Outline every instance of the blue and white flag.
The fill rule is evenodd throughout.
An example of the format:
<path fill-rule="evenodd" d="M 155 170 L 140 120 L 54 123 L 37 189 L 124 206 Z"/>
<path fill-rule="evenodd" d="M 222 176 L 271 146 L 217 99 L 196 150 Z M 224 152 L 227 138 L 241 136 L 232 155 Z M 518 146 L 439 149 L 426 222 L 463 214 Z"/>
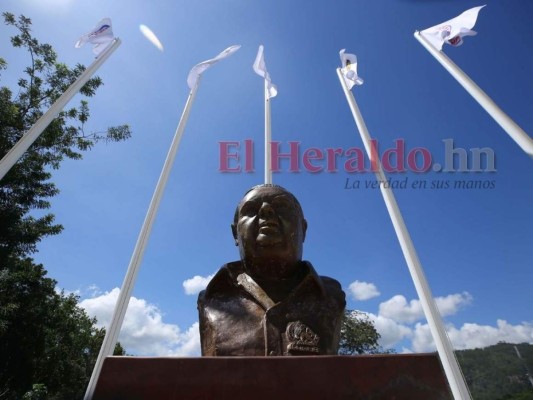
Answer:
<path fill-rule="evenodd" d="M 104 18 L 98 23 L 94 29 L 87 33 L 81 36 L 75 45 L 76 48 L 80 48 L 82 46 L 86 43 L 94 44 L 93 49 L 93 53 L 97 56 L 107 47 L 109 43 L 113 41 L 114 37 L 112 30 L 112 26 L 110 18 Z"/>

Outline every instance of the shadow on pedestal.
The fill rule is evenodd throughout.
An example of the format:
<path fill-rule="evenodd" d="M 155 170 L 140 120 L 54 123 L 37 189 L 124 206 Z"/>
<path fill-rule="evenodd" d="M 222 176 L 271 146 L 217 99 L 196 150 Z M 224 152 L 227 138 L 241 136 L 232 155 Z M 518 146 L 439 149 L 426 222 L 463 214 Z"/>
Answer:
<path fill-rule="evenodd" d="M 253 400 L 306 399 L 341 399 L 440 400 L 453 400 L 437 354 L 411 354 L 403 355 L 276 357 L 229 357 L 171 358 L 108 357 L 104 363 L 94 396 L 94 400 L 137 399 L 248 399 Z"/>

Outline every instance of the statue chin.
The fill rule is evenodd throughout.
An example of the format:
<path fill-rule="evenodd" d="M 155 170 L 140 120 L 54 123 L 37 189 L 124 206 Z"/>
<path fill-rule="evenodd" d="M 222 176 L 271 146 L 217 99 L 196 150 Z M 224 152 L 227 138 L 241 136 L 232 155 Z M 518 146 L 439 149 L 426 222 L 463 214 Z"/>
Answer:
<path fill-rule="evenodd" d="M 286 279 L 291 278 L 298 274 L 299 262 L 292 263 L 288 263 L 285 261 L 276 260 L 272 260 L 269 262 L 264 264 L 251 266 L 251 268 L 247 268 L 250 275 L 254 278 L 261 280 L 270 281 L 274 281 L 282 279 Z"/>
<path fill-rule="evenodd" d="M 279 235 L 266 234 L 260 233 L 257 237 L 256 241 L 259 246 L 264 247 L 268 247 L 283 243 L 283 238 Z"/>

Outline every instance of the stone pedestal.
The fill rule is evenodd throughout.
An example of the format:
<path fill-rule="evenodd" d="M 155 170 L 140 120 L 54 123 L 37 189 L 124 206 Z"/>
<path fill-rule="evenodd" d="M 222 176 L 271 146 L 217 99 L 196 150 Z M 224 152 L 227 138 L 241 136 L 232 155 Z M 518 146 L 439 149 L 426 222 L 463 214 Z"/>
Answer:
<path fill-rule="evenodd" d="M 94 396 L 94 400 L 126 399 L 130 400 L 143 399 L 233 399 L 261 400 L 300 399 L 328 399 L 453 400 L 437 354 L 413 354 L 409 355 L 328 356 L 290 357 L 235 357 L 169 358 L 109 357 L 105 360 Z"/>

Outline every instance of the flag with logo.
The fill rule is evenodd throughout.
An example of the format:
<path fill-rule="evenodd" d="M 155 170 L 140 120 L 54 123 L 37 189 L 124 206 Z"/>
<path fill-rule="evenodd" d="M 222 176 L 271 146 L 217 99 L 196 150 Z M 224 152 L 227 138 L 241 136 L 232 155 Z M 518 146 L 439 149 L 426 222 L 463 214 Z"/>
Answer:
<path fill-rule="evenodd" d="M 234 45 L 227 48 L 220 53 L 215 57 L 211 59 L 202 62 L 194 66 L 190 71 L 187 78 L 187 82 L 190 89 L 192 90 L 196 84 L 201 74 L 206 70 L 219 61 L 228 57 L 240 49 L 241 45 Z"/>
<path fill-rule="evenodd" d="M 258 51 L 253 67 L 254 71 L 260 76 L 264 78 L 267 82 L 267 88 L 268 98 L 274 98 L 277 94 L 277 88 L 272 82 L 269 74 L 266 67 L 264 56 L 264 47 L 260 44 Z"/>
<path fill-rule="evenodd" d="M 453 46 L 460 46 L 463 42 L 463 37 L 468 36 L 473 36 L 478 33 L 472 30 L 476 22 L 479 12 L 484 5 L 469 9 L 456 17 L 440 24 L 421 31 L 420 34 L 432 44 L 437 50 L 442 50 L 443 43 L 447 43 Z"/>
<path fill-rule="evenodd" d="M 80 47 L 87 43 L 93 44 L 93 53 L 97 56 L 107 47 L 109 43 L 113 41 L 114 37 L 112 30 L 112 26 L 110 18 L 104 18 L 98 23 L 94 29 L 87 33 L 81 36 L 75 45 L 76 49 Z"/>
<path fill-rule="evenodd" d="M 350 91 L 354 85 L 362 85 L 364 81 L 358 76 L 357 71 L 357 58 L 355 54 L 345 53 L 345 49 L 341 49 L 339 53 L 341 60 L 341 71 L 344 77 L 346 83 Z"/>

